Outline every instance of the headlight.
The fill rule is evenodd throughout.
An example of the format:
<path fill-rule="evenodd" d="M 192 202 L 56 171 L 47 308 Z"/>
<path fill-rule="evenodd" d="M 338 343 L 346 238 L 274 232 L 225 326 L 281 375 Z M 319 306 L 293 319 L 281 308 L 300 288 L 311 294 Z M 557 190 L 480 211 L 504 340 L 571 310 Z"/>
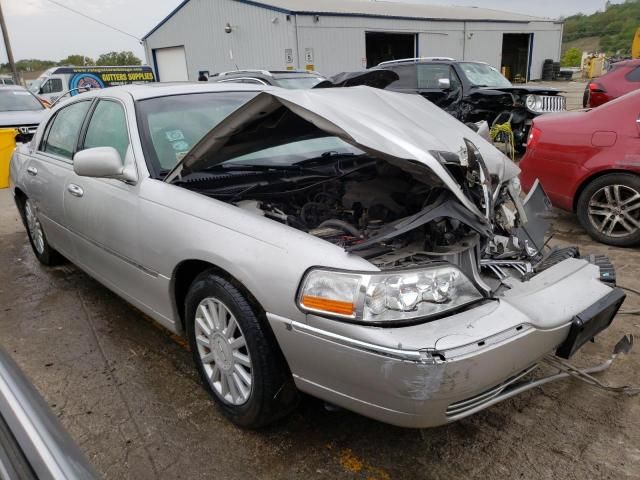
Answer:
<path fill-rule="evenodd" d="M 519 177 L 515 177 L 508 181 L 509 185 L 516 194 L 519 195 L 522 193 L 522 188 L 521 183 Z"/>
<path fill-rule="evenodd" d="M 415 321 L 438 315 L 464 306 L 483 298 L 479 291 L 459 269 L 450 265 L 439 266 L 415 270 L 373 273 L 357 273 L 316 269 L 310 270 L 303 280 L 298 297 L 298 305 L 303 311 L 320 315 L 374 324 Z"/>
<path fill-rule="evenodd" d="M 530 110 L 534 112 L 541 112 L 542 110 L 542 98 L 537 95 L 535 95 L 529 94 L 531 95 L 527 95 L 525 102 L 527 108 Z"/>

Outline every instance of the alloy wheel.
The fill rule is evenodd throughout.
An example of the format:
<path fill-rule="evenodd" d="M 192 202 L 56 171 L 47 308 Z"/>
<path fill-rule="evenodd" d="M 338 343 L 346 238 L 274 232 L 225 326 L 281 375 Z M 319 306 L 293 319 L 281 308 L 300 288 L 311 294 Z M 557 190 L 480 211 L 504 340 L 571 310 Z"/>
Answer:
<path fill-rule="evenodd" d="M 251 393 L 253 380 L 251 359 L 243 332 L 235 317 L 226 305 L 216 298 L 210 297 L 202 300 L 197 308 L 195 318 L 195 336 L 198 352 L 209 383 L 218 396 L 226 402 L 232 405 L 241 405 L 247 402 Z"/>
<path fill-rule="evenodd" d="M 25 213 L 28 229 L 35 248 L 38 254 L 43 254 L 45 245 L 44 240 L 44 235 L 41 224 L 38 218 L 31 200 L 27 199 L 25 203 Z"/>
<path fill-rule="evenodd" d="M 615 238 L 622 238 L 633 234 L 640 229 L 640 192 L 628 186 L 617 184 L 613 184 L 604 187 L 596 191 L 590 199 L 588 205 L 588 215 L 590 221 L 597 231 L 604 235 Z"/>

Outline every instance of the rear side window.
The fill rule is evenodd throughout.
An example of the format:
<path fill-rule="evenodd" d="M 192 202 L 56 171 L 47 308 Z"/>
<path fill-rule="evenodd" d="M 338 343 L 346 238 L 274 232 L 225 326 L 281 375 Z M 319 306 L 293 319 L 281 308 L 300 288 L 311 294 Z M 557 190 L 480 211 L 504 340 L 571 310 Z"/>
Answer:
<path fill-rule="evenodd" d="M 625 78 L 629 81 L 634 82 L 640 82 L 640 66 L 638 66 L 630 71 L 630 72 L 626 74 Z"/>
<path fill-rule="evenodd" d="M 125 158 L 127 150 L 129 146 L 129 137 L 127 127 L 125 112 L 121 104 L 114 101 L 101 100 L 95 109 L 88 126 L 83 145 L 83 149 L 98 147 L 113 147 L 119 152 L 121 159 Z"/>
<path fill-rule="evenodd" d="M 42 151 L 60 156 L 68 159 L 72 158 L 82 124 L 91 103 L 90 101 L 79 101 L 60 110 L 49 124 L 45 133 L 46 136 L 41 147 Z"/>
<path fill-rule="evenodd" d="M 61 92 L 63 89 L 62 80 L 58 78 L 51 78 L 42 86 L 41 93 L 45 94 Z"/>
<path fill-rule="evenodd" d="M 413 65 L 406 65 L 394 67 L 389 69 L 400 75 L 398 80 L 390 84 L 387 88 L 394 90 L 400 90 L 405 89 L 410 90 L 414 90 L 417 88 L 416 65 L 412 64 Z"/>

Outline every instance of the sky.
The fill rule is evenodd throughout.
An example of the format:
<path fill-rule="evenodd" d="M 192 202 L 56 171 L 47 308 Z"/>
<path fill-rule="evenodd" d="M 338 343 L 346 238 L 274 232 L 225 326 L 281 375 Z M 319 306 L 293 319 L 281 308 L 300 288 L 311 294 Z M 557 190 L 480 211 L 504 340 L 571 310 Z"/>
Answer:
<path fill-rule="evenodd" d="M 144 61 L 144 50 L 137 40 L 86 19 L 64 9 L 48 0 L 0 0 L 4 12 L 15 59 L 30 58 L 59 60 L 71 54 L 83 54 L 96 59 L 102 52 L 131 50 Z M 182 0 L 54 0 L 141 38 L 179 4 Z M 443 5 L 469 5 L 553 18 L 579 13 L 591 13 L 604 7 L 605 0 L 511 0 L 507 2 L 503 0 L 409 0 L 410 2 Z M 0 47 L 0 62 L 6 62 L 5 50 Z M 623 0 L 615 0 L 615 4 Z"/>

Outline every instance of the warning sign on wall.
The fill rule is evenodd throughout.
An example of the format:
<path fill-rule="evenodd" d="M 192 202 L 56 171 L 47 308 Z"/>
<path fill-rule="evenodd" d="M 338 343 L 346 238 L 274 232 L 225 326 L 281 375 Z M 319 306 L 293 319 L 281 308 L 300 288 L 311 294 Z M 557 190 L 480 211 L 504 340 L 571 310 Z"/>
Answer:
<path fill-rule="evenodd" d="M 314 62 L 314 55 L 313 48 L 305 48 L 305 63 L 308 64 L 313 64 Z"/>

